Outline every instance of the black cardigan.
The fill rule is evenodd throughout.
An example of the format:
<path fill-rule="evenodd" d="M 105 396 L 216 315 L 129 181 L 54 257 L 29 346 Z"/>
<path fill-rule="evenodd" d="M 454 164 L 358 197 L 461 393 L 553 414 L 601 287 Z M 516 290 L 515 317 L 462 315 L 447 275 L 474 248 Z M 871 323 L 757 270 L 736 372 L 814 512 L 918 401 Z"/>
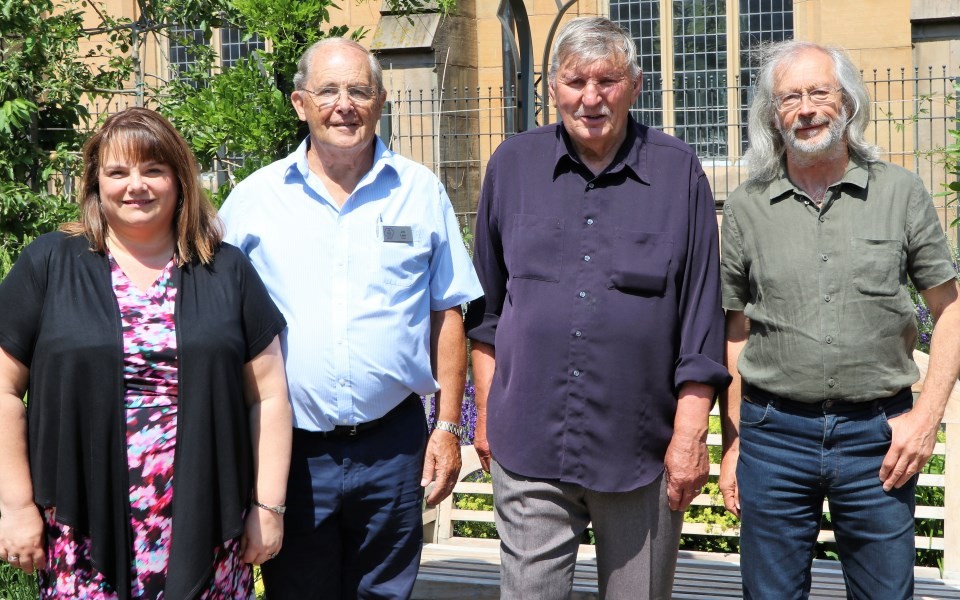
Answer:
<path fill-rule="evenodd" d="M 129 598 L 132 551 L 126 447 L 121 319 L 112 287 L 108 258 L 90 250 L 86 238 L 54 233 L 42 236 L 28 246 L 0 286 L 0 346 L 30 369 L 27 415 L 30 463 L 35 502 L 42 507 L 56 507 L 57 520 L 90 537 L 93 565 L 117 591 L 121 600 Z M 165 597 L 171 600 L 195 598 L 211 577 L 215 547 L 243 532 L 243 515 L 249 504 L 253 475 L 248 410 L 243 398 L 243 365 L 263 351 L 286 324 L 250 263 L 237 248 L 223 244 L 211 265 L 191 264 L 173 271 L 177 292 L 175 315 L 179 372 L 178 428 L 174 463 L 173 526 Z"/>

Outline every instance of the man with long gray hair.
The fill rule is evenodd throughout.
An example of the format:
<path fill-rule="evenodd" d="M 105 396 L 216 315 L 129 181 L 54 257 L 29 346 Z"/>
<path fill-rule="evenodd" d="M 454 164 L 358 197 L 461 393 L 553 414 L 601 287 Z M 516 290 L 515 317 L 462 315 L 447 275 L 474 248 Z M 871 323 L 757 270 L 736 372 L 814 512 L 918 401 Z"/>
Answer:
<path fill-rule="evenodd" d="M 598 581 L 602 598 L 670 599 L 683 513 L 707 480 L 709 464 L 705 442 L 712 399 L 729 378 L 724 367 L 716 215 L 706 176 L 690 146 L 633 120 L 628 111 L 640 93 L 640 71 L 632 38 L 604 17 L 572 19 L 557 36 L 549 76 L 550 94 L 563 121 L 506 139 L 490 160 L 478 210 L 474 259 L 486 297 L 471 304 L 467 317 L 479 411 L 475 443 L 483 465 L 492 471 L 497 525 L 501 539 L 502 598 L 561 600 L 570 596 L 578 545 L 590 521 L 596 537 Z"/>
<path fill-rule="evenodd" d="M 914 497 L 917 474 L 931 455 L 946 402 L 960 369 L 960 307 L 954 267 L 932 200 L 918 177 L 898 166 L 878 160 L 879 150 L 865 141 L 870 101 L 858 70 L 841 50 L 807 42 L 789 41 L 767 47 L 750 113 L 749 179 L 725 202 L 722 241 L 723 306 L 727 309 L 727 363 L 735 381 L 721 400 L 724 444 L 720 484 L 727 509 L 742 518 L 740 546 L 744 598 L 802 599 L 809 594 L 811 565 L 825 498 L 828 502 L 849 598 L 896 600 L 913 597 Z M 910 387 L 920 376 L 911 355 L 917 335 L 913 303 L 906 287 L 908 277 L 921 293 L 935 319 L 929 371 L 921 394 L 914 403 Z"/>

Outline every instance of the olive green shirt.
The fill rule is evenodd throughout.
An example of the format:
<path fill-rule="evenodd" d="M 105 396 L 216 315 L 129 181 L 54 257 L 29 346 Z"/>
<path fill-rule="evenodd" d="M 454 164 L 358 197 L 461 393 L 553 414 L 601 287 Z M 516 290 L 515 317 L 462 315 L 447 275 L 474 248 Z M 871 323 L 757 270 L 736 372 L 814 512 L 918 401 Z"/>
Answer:
<path fill-rule="evenodd" d="M 842 180 L 830 187 L 820 208 L 781 171 L 780 177 L 766 184 L 745 183 L 725 202 L 722 229 L 722 265 L 723 307 L 742 312 L 751 320 L 748 340 L 737 363 L 744 382 L 780 396 L 805 403 L 832 399 L 863 401 L 889 396 L 917 381 L 920 375 L 911 355 L 918 332 L 914 307 L 906 286 L 908 275 L 918 290 L 926 290 L 956 277 L 949 248 L 929 194 L 916 176 L 897 165 L 879 162 L 866 167 L 850 162 Z"/>

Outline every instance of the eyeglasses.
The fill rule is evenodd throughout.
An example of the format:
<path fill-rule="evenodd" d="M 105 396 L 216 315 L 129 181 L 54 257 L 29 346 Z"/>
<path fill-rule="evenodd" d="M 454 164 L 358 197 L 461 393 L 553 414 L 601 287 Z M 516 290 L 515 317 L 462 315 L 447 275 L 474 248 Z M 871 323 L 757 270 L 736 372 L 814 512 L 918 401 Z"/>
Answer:
<path fill-rule="evenodd" d="M 319 106 L 329 106 L 334 104 L 339 101 L 342 93 L 346 91 L 347 96 L 352 103 L 356 105 L 364 105 L 373 101 L 376 95 L 376 89 L 368 86 L 347 86 L 343 87 L 331 86 L 327 86 L 312 90 L 307 89 L 301 90 L 312 95 Z"/>
<path fill-rule="evenodd" d="M 802 97 L 807 96 L 813 105 L 823 105 L 828 104 L 833 101 L 833 95 L 843 89 L 841 88 L 816 88 L 805 92 L 794 92 L 773 97 L 773 102 L 777 109 L 787 111 L 792 111 L 799 107 L 802 103 Z"/>

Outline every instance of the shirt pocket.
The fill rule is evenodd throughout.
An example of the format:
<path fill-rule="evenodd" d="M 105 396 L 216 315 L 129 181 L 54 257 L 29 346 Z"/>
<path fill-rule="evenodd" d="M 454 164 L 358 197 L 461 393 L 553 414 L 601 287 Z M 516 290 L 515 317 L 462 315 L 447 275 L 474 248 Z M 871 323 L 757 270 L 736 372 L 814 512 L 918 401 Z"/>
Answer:
<path fill-rule="evenodd" d="M 608 288 L 631 294 L 650 296 L 661 296 L 666 292 L 673 252 L 673 239 L 668 233 L 643 232 L 621 229 L 615 229 L 611 245 L 610 278 Z"/>
<path fill-rule="evenodd" d="M 900 240 L 885 240 L 854 238 L 851 241 L 851 261 L 854 286 L 862 293 L 867 295 L 890 296 L 897 294 L 900 287 L 900 271 L 902 251 L 902 244 Z"/>
<path fill-rule="evenodd" d="M 563 236 L 563 220 L 559 218 L 534 215 L 514 214 L 511 238 L 514 250 L 509 253 L 510 259 L 509 269 L 511 277 L 552 282 L 559 282 L 562 262 Z"/>
<path fill-rule="evenodd" d="M 412 228 L 412 242 L 384 242 L 381 236 L 378 242 L 380 249 L 380 261 L 379 265 L 382 281 L 387 284 L 402 287 L 407 287 L 413 284 L 421 274 L 427 271 L 429 260 L 429 248 L 422 246 L 422 230 L 415 224 Z"/>

